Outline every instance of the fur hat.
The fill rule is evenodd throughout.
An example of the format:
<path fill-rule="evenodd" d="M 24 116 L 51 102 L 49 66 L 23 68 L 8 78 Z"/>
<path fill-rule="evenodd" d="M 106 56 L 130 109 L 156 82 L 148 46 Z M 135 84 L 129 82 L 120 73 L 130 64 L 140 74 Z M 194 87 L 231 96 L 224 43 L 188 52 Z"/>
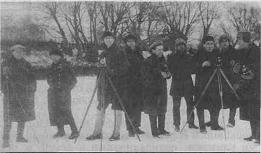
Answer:
<path fill-rule="evenodd" d="M 152 50 L 153 49 L 154 49 L 158 46 L 163 45 L 163 42 L 159 41 L 155 41 L 157 42 L 152 43 L 149 48 L 150 53 Z"/>
<path fill-rule="evenodd" d="M 137 37 L 136 36 L 132 34 L 128 34 L 124 39 L 125 43 L 126 42 L 131 39 L 132 40 L 136 41 L 137 39 Z"/>
<path fill-rule="evenodd" d="M 219 38 L 219 43 L 226 41 L 228 41 L 229 43 L 230 40 L 228 36 L 226 35 L 221 35 Z"/>
<path fill-rule="evenodd" d="M 242 32 L 238 32 L 237 38 L 239 39 L 240 38 L 245 42 L 249 43 L 251 39 L 251 33 L 247 31 L 240 31 Z"/>
<path fill-rule="evenodd" d="M 57 55 L 63 57 L 63 55 L 61 51 L 57 49 L 52 50 L 50 53 L 49 51 L 49 56 L 53 55 Z"/>
<path fill-rule="evenodd" d="M 204 37 L 202 41 L 204 45 L 207 41 L 213 41 L 214 43 L 214 37 L 212 36 L 207 35 L 209 36 Z"/>
<path fill-rule="evenodd" d="M 102 39 L 104 39 L 104 38 L 109 36 L 114 37 L 112 33 L 113 32 L 105 31 L 102 36 Z"/>

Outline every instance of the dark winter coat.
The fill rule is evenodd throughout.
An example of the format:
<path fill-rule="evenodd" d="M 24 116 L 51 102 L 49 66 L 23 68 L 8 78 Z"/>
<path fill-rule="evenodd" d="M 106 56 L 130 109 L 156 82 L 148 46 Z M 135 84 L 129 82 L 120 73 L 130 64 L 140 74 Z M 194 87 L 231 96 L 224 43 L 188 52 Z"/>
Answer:
<path fill-rule="evenodd" d="M 254 73 L 255 75 L 253 79 L 249 80 L 247 80 L 241 79 L 239 83 L 240 83 L 239 89 L 237 91 L 239 94 L 241 99 L 240 114 L 240 119 L 244 120 L 248 120 L 252 119 L 260 121 L 260 48 L 259 48 L 255 46 L 249 46 L 251 47 L 247 50 L 239 50 L 239 61 L 241 65 L 245 65 L 251 69 Z"/>
<path fill-rule="evenodd" d="M 130 64 L 128 68 L 126 84 L 127 84 L 127 93 L 125 98 L 124 96 L 125 101 L 126 101 L 125 105 L 127 110 L 131 110 L 135 109 L 142 110 L 143 102 L 143 90 L 141 72 L 141 68 L 143 60 L 143 57 L 140 49 L 137 46 L 133 51 L 131 48 L 127 47 L 125 49 L 126 56 L 129 63 Z"/>
<path fill-rule="evenodd" d="M 112 104 L 112 109 L 117 110 L 122 110 L 122 108 L 114 91 L 110 84 L 107 76 L 109 76 L 111 79 L 116 89 L 122 100 L 124 96 L 125 98 L 127 84 L 126 84 L 128 68 L 129 64 L 125 54 L 124 51 L 119 49 L 120 48 L 115 45 L 117 44 L 113 44 L 110 48 L 107 48 L 107 46 L 103 45 L 103 49 L 104 51 L 100 56 L 100 58 L 105 58 L 106 60 L 106 68 L 102 68 L 101 70 L 100 77 L 98 76 L 99 79 L 97 83 L 98 83 L 98 87 L 97 96 L 99 102 L 98 106 L 98 110 L 102 108 L 102 104 L 105 108 L 110 104 Z M 125 101 L 122 102 L 125 103 Z"/>
<path fill-rule="evenodd" d="M 161 70 L 162 65 L 163 65 L 167 64 L 164 58 L 159 58 L 155 55 L 153 55 L 144 60 L 142 68 L 142 74 L 144 89 L 143 93 L 144 103 L 144 112 L 151 115 L 164 114 L 166 113 L 167 107 L 167 84 L 166 79 L 163 78 L 161 74 L 162 68 Z"/>
<path fill-rule="evenodd" d="M 222 61 L 221 62 L 221 67 L 226 76 L 232 85 L 234 84 L 233 76 L 232 73 L 233 73 L 232 68 L 231 62 L 233 59 L 232 52 L 230 51 L 223 52 L 221 53 L 217 50 L 213 50 L 213 52 L 208 52 L 203 49 L 198 51 L 198 65 L 197 63 L 198 68 L 196 78 L 196 101 L 198 100 L 200 95 L 210 78 L 214 71 L 217 67 L 218 62 L 217 61 L 218 57 L 221 57 Z M 203 98 L 199 103 L 198 108 L 206 108 L 204 109 L 213 108 L 221 108 L 221 102 L 219 94 L 218 82 L 217 75 L 215 75 L 205 94 Z M 231 89 L 223 77 L 221 77 L 222 86 L 223 94 L 224 108 L 233 107 L 237 105 L 238 101 L 236 101 L 236 98 Z M 204 61 L 210 61 L 211 65 L 210 67 L 202 67 L 202 65 Z"/>
<path fill-rule="evenodd" d="M 188 97 L 193 96 L 194 92 L 194 88 L 192 80 L 191 75 L 195 73 L 196 67 L 196 61 L 195 61 L 193 56 L 185 53 L 181 54 L 182 53 L 177 53 L 169 56 L 168 57 L 168 63 L 169 71 L 171 72 L 172 76 L 172 80 L 170 92 L 170 95 L 175 96 L 179 96 L 183 97 L 184 96 Z"/>
<path fill-rule="evenodd" d="M 48 95 L 48 107 L 50 123 L 53 126 L 57 126 L 55 125 L 60 124 L 64 125 L 69 124 L 69 121 L 67 117 L 71 112 L 71 91 L 75 85 L 77 81 L 70 64 L 63 59 L 62 59 L 57 63 L 53 63 L 48 73 L 47 80 L 48 86 L 49 84 Z"/>
<path fill-rule="evenodd" d="M 30 63 L 29 63 L 23 59 L 19 60 L 15 59 L 12 55 L 12 57 L 8 59 L 2 63 L 2 76 L 1 80 L 2 84 L 1 89 L 4 94 L 4 116 L 7 116 L 10 121 L 18 122 L 22 122 L 34 120 L 35 119 L 34 100 L 34 94 L 36 90 L 36 82 L 32 67 L 31 67 Z"/>

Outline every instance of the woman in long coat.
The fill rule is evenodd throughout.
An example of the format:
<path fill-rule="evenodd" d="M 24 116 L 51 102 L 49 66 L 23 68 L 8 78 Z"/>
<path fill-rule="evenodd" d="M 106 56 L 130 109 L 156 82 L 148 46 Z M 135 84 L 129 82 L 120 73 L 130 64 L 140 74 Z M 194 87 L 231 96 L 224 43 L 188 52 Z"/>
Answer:
<path fill-rule="evenodd" d="M 1 80 L 2 82 L 1 89 L 4 94 L 4 122 L 3 147 L 9 147 L 9 135 L 11 128 L 11 122 L 18 122 L 17 131 L 17 137 L 16 142 L 27 142 L 27 140 L 23 137 L 25 122 L 35 120 L 34 101 L 34 94 L 36 90 L 36 82 L 34 74 L 33 75 L 31 64 L 24 60 L 24 49 L 26 48 L 20 45 L 16 45 L 11 48 L 12 52 L 12 56 L 6 60 L 2 64 L 2 70 L 1 68 L 2 74 Z"/>
<path fill-rule="evenodd" d="M 149 116 L 151 126 L 151 130 L 153 137 L 160 137 L 158 136 L 162 134 L 165 135 L 169 135 L 169 132 L 165 130 L 165 114 L 167 110 L 167 84 L 166 79 L 170 77 L 170 73 L 168 72 L 167 63 L 162 55 L 163 50 L 163 46 L 162 43 L 155 43 L 150 47 L 151 49 L 152 55 L 146 59 L 145 60 L 142 67 L 142 73 L 144 89 L 143 93 L 144 103 L 144 113 L 148 114 Z"/>
<path fill-rule="evenodd" d="M 72 132 L 70 137 L 69 138 L 69 139 L 73 139 L 78 136 L 78 132 L 71 110 L 71 91 L 75 85 L 77 81 L 75 76 L 74 76 L 73 72 L 69 63 L 65 61 L 61 52 L 56 50 L 55 50 L 50 53 L 50 55 L 54 62 L 51 67 L 48 73 L 47 80 L 48 85 L 49 83 L 48 96 L 48 105 L 49 117 L 51 126 L 57 126 L 58 130 L 58 132 L 53 136 L 56 137 L 61 137 L 65 135 L 64 126 L 65 125 L 69 124 L 71 128 Z"/>

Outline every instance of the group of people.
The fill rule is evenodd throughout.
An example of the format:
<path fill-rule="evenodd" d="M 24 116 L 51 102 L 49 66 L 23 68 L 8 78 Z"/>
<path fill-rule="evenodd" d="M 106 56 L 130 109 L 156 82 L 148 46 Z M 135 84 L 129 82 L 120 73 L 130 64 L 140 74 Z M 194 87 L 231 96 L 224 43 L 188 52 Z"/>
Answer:
<path fill-rule="evenodd" d="M 124 114 L 126 125 L 129 137 L 146 133 L 140 128 L 141 124 L 141 112 L 148 114 L 149 118 L 152 136 L 158 138 L 162 135 L 171 135 L 165 128 L 165 115 L 167 111 L 167 99 L 169 93 L 172 97 L 173 101 L 173 124 L 176 132 L 180 132 L 180 110 L 181 98 L 184 97 L 187 107 L 187 119 L 188 127 L 192 129 L 199 129 L 201 133 L 207 133 L 206 127 L 210 126 L 212 130 L 224 130 L 218 123 L 219 113 L 221 109 L 230 108 L 228 126 L 231 127 L 235 126 L 235 119 L 236 109 L 240 107 L 240 119 L 250 121 L 251 132 L 251 136 L 244 139 L 248 141 L 255 140 L 256 143 L 260 143 L 260 49 L 251 42 L 251 34 L 248 32 L 242 32 L 238 33 L 236 47 L 232 47 L 227 36 L 221 36 L 218 41 L 218 47 L 216 47 L 214 38 L 211 36 L 204 37 L 198 51 L 194 54 L 188 51 L 187 46 L 186 38 L 182 37 L 178 37 L 173 43 L 175 43 L 175 49 L 166 51 L 164 43 L 160 42 L 155 42 L 149 47 L 149 51 L 144 51 L 138 46 L 137 37 L 131 34 L 127 35 L 124 39 L 126 45 L 123 49 L 116 44 L 115 38 L 111 32 L 104 32 L 102 37 L 103 43 L 98 58 L 100 65 L 96 83 L 98 104 L 94 130 L 92 134 L 85 139 L 90 140 L 102 139 L 102 130 L 104 123 L 106 109 L 111 103 L 111 108 L 114 112 L 114 127 L 112 135 L 109 140 L 114 141 L 120 139 L 120 131 L 122 123 L 122 118 Z M 4 120 L 3 147 L 8 147 L 10 131 L 12 122 L 18 122 L 17 133 L 17 142 L 27 142 L 23 135 L 26 120 L 27 121 L 35 120 L 34 103 L 34 93 L 36 90 L 36 80 L 33 73 L 33 67 L 27 62 L 24 59 L 25 48 L 20 45 L 16 45 L 11 48 L 12 56 L 2 63 L 1 74 L 1 89 L 4 94 Z M 48 93 L 48 107 L 50 124 L 57 127 L 58 131 L 54 136 L 54 138 L 65 136 L 64 126 L 68 124 L 70 125 L 72 132 L 69 139 L 74 139 L 79 136 L 79 132 L 75 123 L 71 110 L 71 91 L 77 82 L 75 74 L 69 63 L 65 60 L 61 51 L 55 49 L 49 53 L 53 63 L 48 70 L 47 78 L 47 82 L 49 86 Z M 210 114 L 210 121 L 205 123 L 204 114 L 205 109 L 209 110 Z M 194 123 L 194 109 L 197 109 L 197 114 L 199 121 L 199 128 Z M 167 79 L 172 78 L 171 88 L 169 92 L 167 90 Z M 218 71 L 219 75 L 214 75 L 218 68 L 222 71 Z M 196 76 L 193 82 L 192 75 Z"/>

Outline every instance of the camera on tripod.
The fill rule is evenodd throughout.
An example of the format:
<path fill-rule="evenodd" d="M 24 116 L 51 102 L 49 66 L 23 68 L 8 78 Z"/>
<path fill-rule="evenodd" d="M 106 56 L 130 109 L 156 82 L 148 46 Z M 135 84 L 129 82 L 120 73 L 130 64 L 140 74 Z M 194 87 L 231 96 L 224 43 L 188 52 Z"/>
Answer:
<path fill-rule="evenodd" d="M 221 66 L 222 64 L 222 59 L 219 55 L 217 58 L 217 61 L 216 66 Z"/>

